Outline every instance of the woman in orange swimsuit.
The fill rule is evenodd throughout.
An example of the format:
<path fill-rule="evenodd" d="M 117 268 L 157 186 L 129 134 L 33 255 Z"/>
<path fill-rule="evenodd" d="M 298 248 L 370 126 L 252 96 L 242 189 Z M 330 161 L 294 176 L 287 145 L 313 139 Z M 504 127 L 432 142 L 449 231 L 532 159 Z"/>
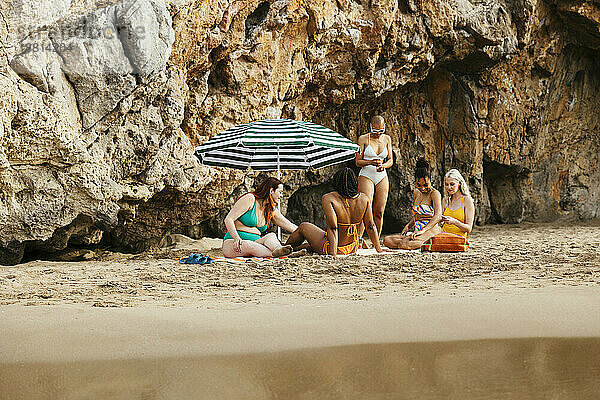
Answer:
<path fill-rule="evenodd" d="M 319 254 L 327 254 L 335 256 L 339 254 L 351 254 L 356 252 L 358 248 L 358 228 L 363 221 L 369 236 L 378 252 L 382 252 L 379 242 L 377 229 L 373 219 L 371 203 L 367 195 L 358 191 L 358 183 L 356 175 L 350 168 L 344 168 L 336 173 L 333 178 L 333 184 L 335 191 L 323 195 L 322 201 L 327 227 L 327 232 L 312 223 L 305 222 L 301 223 L 297 230 L 292 233 L 286 243 L 297 249 L 306 241 L 312 250 Z"/>
<path fill-rule="evenodd" d="M 410 250 L 419 248 L 423 243 L 442 231 L 438 224 L 441 219 L 442 213 L 441 196 L 440 192 L 431 186 L 431 176 L 429 164 L 423 157 L 416 162 L 415 179 L 415 184 L 416 188 L 413 193 L 414 202 L 412 207 L 413 217 L 406 225 L 401 233 L 387 236 L 384 239 L 384 245 L 390 248 L 406 249 Z"/>
<path fill-rule="evenodd" d="M 441 223 L 443 231 L 460 235 L 466 237 L 472 231 L 474 216 L 474 203 L 465 180 L 458 170 L 452 169 L 446 173 L 444 180 L 444 197 L 442 201 L 443 214 Z"/>

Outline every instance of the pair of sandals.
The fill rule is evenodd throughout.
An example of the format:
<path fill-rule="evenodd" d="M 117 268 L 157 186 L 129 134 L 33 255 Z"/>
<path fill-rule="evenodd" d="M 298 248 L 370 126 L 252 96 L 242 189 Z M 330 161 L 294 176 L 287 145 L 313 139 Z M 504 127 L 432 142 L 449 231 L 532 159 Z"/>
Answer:
<path fill-rule="evenodd" d="M 198 254 L 191 253 L 190 257 L 183 258 L 179 260 L 179 263 L 184 264 L 200 264 L 198 265 L 210 264 L 214 261 L 213 260 L 210 256 L 205 256 L 201 253 L 196 253 Z"/>

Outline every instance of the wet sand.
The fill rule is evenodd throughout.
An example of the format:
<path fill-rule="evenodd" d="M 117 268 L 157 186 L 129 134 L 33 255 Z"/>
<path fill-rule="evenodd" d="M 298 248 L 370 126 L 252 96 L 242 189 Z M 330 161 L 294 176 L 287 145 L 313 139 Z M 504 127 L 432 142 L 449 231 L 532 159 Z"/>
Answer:
<path fill-rule="evenodd" d="M 187 398 L 259 398 L 396 398 L 400 393 L 406 398 L 599 398 L 597 366 L 600 331 L 600 227 L 596 222 L 569 226 L 551 225 L 490 226 L 478 229 L 471 237 L 473 247 L 465 254 L 422 254 L 417 252 L 336 259 L 320 256 L 235 264 L 221 263 L 205 266 L 177 264 L 177 252 L 161 252 L 138 255 L 105 254 L 100 260 L 75 263 L 33 262 L 13 267 L 0 267 L 0 391 L 7 398 Z M 375 387 L 362 391 L 352 383 L 362 365 L 390 364 L 389 372 L 379 369 L 371 374 Z M 507 392 L 515 380 L 533 390 Z M 506 367 L 481 370 L 488 359 Z M 536 361 L 535 377 L 522 364 Z M 409 377 L 424 385 L 402 384 Z M 522 342 L 518 338 L 551 338 Z M 426 344 L 441 343 L 435 352 Z M 449 359 L 456 361 L 440 367 L 439 362 Z M 498 387 L 483 385 L 491 379 Z M 312 392 L 306 382 L 316 382 Z"/>
<path fill-rule="evenodd" d="M 600 316 L 598 309 L 600 288 L 584 287 L 549 287 L 504 293 L 473 291 L 455 296 L 402 297 L 389 292 L 369 301 L 297 299 L 297 303 L 275 304 L 232 304 L 228 307 L 202 308 L 190 304 L 176 308 L 141 306 L 129 308 L 95 308 L 79 305 L 65 305 L 30 307 L 17 304 L 1 308 L 0 329 L 4 334 L 0 346 L 0 391 L 5 399 L 77 399 L 84 398 L 123 399 L 139 398 L 156 399 L 308 399 L 341 398 L 353 399 L 424 398 L 442 399 L 446 398 L 593 399 L 600 397 Z"/>
<path fill-rule="evenodd" d="M 600 339 L 553 339 L 544 338 L 398 344 L 372 344 L 281 352 L 207 357 L 34 364 L 0 366 L 0 386 L 6 399 L 184 399 L 188 398 L 199 399 L 396 399 L 597 399 L 600 394 Z"/>
<path fill-rule="evenodd" d="M 585 287 L 569 288 L 547 288 L 520 290 L 509 293 L 482 291 L 460 292 L 458 296 L 402 296 L 390 291 L 368 301 L 349 300 L 282 299 L 279 303 L 263 304 L 244 303 L 205 309 L 192 303 L 174 309 L 151 305 L 126 308 L 94 308 L 83 305 L 67 305 L 28 307 L 19 304 L 0 308 L 0 330 L 3 334 L 0 344 L 0 363 L 98 360 L 132 358 L 160 358 L 282 351 L 307 348 L 372 343 L 392 343 L 535 337 L 600 337 L 600 288 Z"/>

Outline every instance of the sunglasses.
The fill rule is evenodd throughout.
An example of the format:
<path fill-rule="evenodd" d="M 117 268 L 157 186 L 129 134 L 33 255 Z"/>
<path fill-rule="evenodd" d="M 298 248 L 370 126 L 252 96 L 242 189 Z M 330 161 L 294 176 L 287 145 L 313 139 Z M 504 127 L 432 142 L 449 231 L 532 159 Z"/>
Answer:
<path fill-rule="evenodd" d="M 371 132 L 376 133 L 381 133 L 385 132 L 385 127 L 380 129 L 376 129 L 372 127 L 371 128 Z"/>

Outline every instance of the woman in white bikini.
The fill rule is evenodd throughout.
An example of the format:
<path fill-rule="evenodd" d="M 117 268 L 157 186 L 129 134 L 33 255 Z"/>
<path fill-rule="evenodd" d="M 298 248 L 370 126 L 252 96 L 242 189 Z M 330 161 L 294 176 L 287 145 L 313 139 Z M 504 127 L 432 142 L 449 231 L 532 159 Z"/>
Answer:
<path fill-rule="evenodd" d="M 356 165 L 361 168 L 358 178 L 358 185 L 359 191 L 367 195 L 373 207 L 373 215 L 378 234 L 381 234 L 382 230 L 384 210 L 386 206 L 389 189 L 389 181 L 385 170 L 393 165 L 391 137 L 385 133 L 385 122 L 382 116 L 376 116 L 371 119 L 370 132 L 359 137 L 358 142 L 360 149 L 356 156 Z M 358 231 L 361 238 L 364 231 L 364 226 Z"/>
<path fill-rule="evenodd" d="M 408 249 L 406 250 L 418 249 L 423 243 L 442 231 L 438 223 L 442 218 L 442 201 L 440 192 L 431 186 L 431 177 L 429 164 L 423 157 L 417 161 L 415 173 L 415 189 L 413 193 L 414 199 L 412 210 L 413 215 L 412 219 L 408 222 L 400 234 L 389 235 L 385 237 L 383 242 L 385 246 L 391 248 Z"/>

